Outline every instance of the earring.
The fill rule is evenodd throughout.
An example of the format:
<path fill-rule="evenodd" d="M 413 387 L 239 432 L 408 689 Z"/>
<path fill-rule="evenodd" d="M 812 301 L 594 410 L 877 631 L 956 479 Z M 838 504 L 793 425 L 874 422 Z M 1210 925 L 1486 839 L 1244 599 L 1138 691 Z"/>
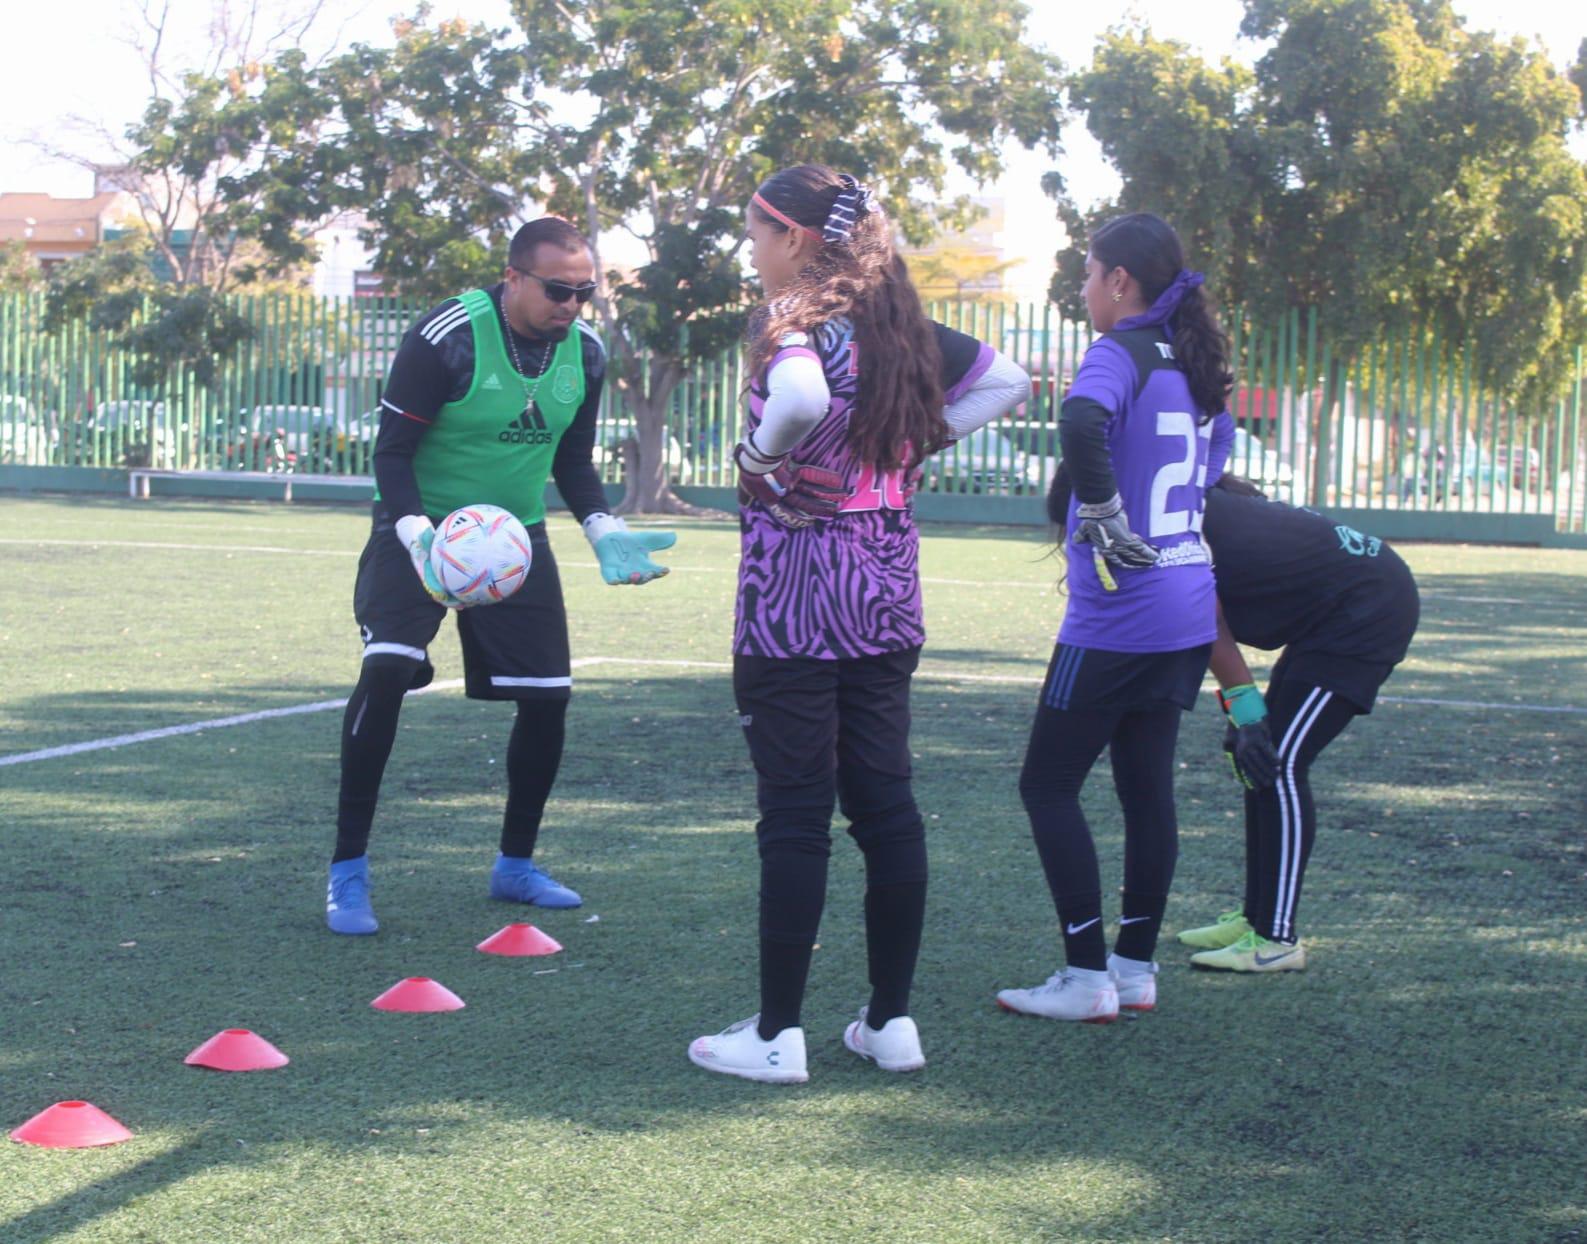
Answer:
<path fill-rule="evenodd" d="M 1112 297 L 1112 301 L 1116 303 L 1122 301 L 1122 294 L 1118 291 L 1114 291 L 1111 296 Z"/>

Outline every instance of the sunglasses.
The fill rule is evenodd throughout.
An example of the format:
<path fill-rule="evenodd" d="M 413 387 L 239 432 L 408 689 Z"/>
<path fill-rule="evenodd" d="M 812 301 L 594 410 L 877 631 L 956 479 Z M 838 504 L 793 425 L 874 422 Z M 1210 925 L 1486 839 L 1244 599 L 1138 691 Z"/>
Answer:
<path fill-rule="evenodd" d="M 575 298 L 580 305 L 588 303 L 598 287 L 596 282 L 575 286 L 560 281 L 548 280 L 528 270 L 509 264 L 512 269 L 539 282 L 546 297 L 551 301 L 560 304 Z"/>

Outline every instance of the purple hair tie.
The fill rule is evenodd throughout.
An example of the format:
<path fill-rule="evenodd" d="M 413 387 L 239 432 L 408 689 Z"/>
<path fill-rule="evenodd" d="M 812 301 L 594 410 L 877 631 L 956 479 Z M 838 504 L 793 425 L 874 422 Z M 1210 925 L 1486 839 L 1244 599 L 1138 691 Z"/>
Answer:
<path fill-rule="evenodd" d="M 1177 310 L 1185 295 L 1204 283 L 1204 274 L 1186 269 L 1181 269 L 1171 284 L 1158 297 L 1147 311 L 1139 315 L 1128 317 L 1114 325 L 1114 330 L 1127 330 L 1162 325 L 1169 329 L 1168 322 Z"/>

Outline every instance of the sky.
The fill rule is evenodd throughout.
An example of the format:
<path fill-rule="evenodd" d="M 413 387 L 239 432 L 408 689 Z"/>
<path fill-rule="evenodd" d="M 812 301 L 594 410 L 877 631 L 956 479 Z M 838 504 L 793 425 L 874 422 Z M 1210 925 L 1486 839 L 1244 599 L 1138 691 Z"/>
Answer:
<path fill-rule="evenodd" d="M 106 154 L 93 136 L 94 128 L 118 132 L 138 114 L 150 92 L 138 55 L 126 43 L 138 5 L 131 0 L 53 0 L 48 4 L 14 5 L 6 17 L 7 48 L 0 74 L 0 191 L 41 191 L 69 197 L 92 193 L 92 177 L 73 164 L 43 155 L 35 144 L 66 148 L 90 156 Z M 1011 275 L 1017 283 L 1044 289 L 1052 255 L 1064 241 L 1050 203 L 1039 191 L 1039 178 L 1054 165 L 1048 157 L 1015 148 L 1005 153 L 1006 175 L 992 186 L 955 185 L 955 192 L 993 195 L 1005 200 L 1007 248 L 1026 262 Z M 1237 34 L 1243 7 L 1238 0 L 1135 0 L 1112 20 L 1140 17 L 1160 36 L 1182 40 L 1205 56 L 1252 60 L 1253 46 Z M 1554 63 L 1568 65 L 1587 30 L 1587 20 L 1571 16 L 1576 7 L 1551 0 L 1455 0 L 1454 6 L 1472 28 L 1538 38 Z M 322 13 L 302 44 L 311 56 L 352 42 L 390 43 L 390 17 L 413 10 L 401 0 L 323 0 Z M 1099 15 L 1094 25 L 1075 19 L 1076 7 L 1034 0 L 1028 28 L 1033 42 L 1055 52 L 1069 65 L 1085 64 L 1108 19 Z M 1076 200 L 1085 205 L 1112 194 L 1118 182 L 1081 123 L 1070 123 L 1064 132 L 1065 153 L 1058 163 Z M 201 58 L 213 17 L 227 2 L 238 8 L 245 0 L 170 0 L 172 65 Z M 511 24 L 506 0 L 431 0 L 436 19 L 455 15 L 503 27 Z"/>

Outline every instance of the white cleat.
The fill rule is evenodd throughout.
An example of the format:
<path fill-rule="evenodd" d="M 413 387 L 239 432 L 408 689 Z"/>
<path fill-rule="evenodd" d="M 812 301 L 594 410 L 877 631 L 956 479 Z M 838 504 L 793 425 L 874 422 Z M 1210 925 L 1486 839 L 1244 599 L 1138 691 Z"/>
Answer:
<path fill-rule="evenodd" d="M 1117 1020 L 1120 1004 L 1119 993 L 1106 972 L 1087 972 L 1083 978 L 1076 969 L 1064 969 L 1050 977 L 1043 985 L 1027 989 L 1005 989 L 997 994 L 998 1005 L 1009 1011 L 1059 1020 L 1101 1024 Z"/>
<path fill-rule="evenodd" d="M 756 1015 L 731 1025 L 718 1034 L 699 1037 L 690 1044 L 687 1055 L 694 1064 L 707 1070 L 768 1083 L 805 1083 L 808 1079 L 804 1030 L 797 1026 L 785 1028 L 769 1041 L 760 1039 L 756 1026 L 760 1017 Z"/>
<path fill-rule="evenodd" d="M 867 1008 L 862 1007 L 857 1020 L 849 1024 L 844 1033 L 844 1043 L 847 1048 L 861 1057 L 874 1061 L 879 1069 L 895 1072 L 907 1072 L 921 1069 L 925 1064 L 917 1027 L 913 1019 L 907 1016 L 896 1016 L 879 1030 L 872 1029 L 866 1022 Z"/>
<path fill-rule="evenodd" d="M 1108 970 L 1118 996 L 1118 1005 L 1121 1010 L 1148 1011 L 1155 1009 L 1157 996 L 1156 977 L 1158 966 L 1156 962 L 1144 963 L 1110 954 L 1107 961 Z"/>

